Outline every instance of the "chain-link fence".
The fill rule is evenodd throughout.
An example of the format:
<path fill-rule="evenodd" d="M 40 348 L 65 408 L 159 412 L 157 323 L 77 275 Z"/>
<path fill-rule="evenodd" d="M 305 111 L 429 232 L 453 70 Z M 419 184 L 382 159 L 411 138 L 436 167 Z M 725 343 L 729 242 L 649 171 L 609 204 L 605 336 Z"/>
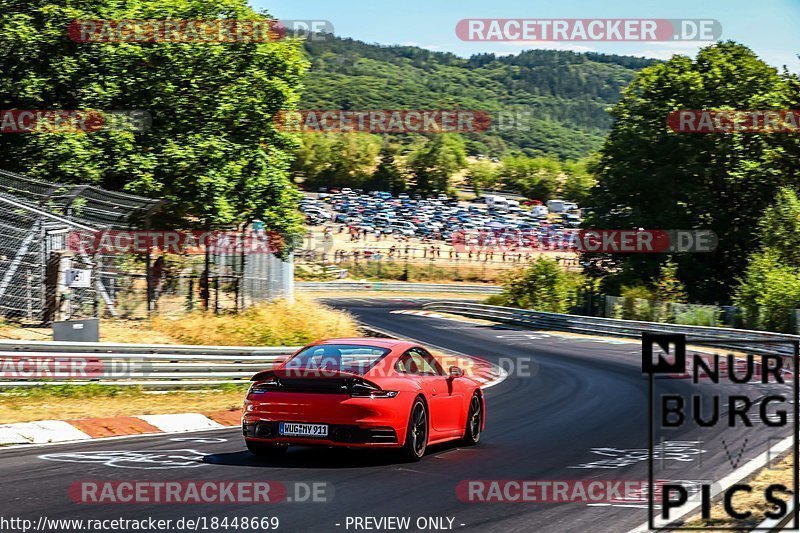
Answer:
<path fill-rule="evenodd" d="M 50 322 L 56 319 L 83 318 L 97 316 L 97 288 L 94 257 L 70 252 L 66 245 L 67 235 L 76 233 L 91 234 L 95 229 L 78 221 L 56 215 L 20 199 L 0 193 L 0 309 L 2 316 L 34 323 Z M 67 275 L 89 275 L 82 279 L 72 280 Z"/>
<path fill-rule="evenodd" d="M 282 259 L 270 251 L 258 250 L 254 253 L 237 245 L 233 251 L 216 251 L 212 247 L 184 250 L 182 254 L 153 248 L 148 258 L 147 254 L 107 254 L 102 257 L 101 277 L 117 307 L 117 315 L 127 317 L 143 317 L 149 314 L 176 315 L 197 310 L 220 312 L 237 312 L 256 303 L 281 298 L 293 299 L 294 289 L 293 264 L 291 254 Z M 239 241 L 252 240 L 254 229 L 227 233 Z"/>
<path fill-rule="evenodd" d="M 163 202 L 83 185 L 64 185 L 37 180 L 0 170 L 0 317 L 38 324 L 76 318 L 99 317 L 145 317 L 154 313 L 173 314 L 203 309 L 216 312 L 240 310 L 254 303 L 293 295 L 293 274 L 291 257 L 281 260 L 269 246 L 250 248 L 241 246 L 221 247 L 216 240 L 189 247 L 160 247 L 156 239 L 191 234 L 175 230 L 149 231 L 153 217 Z M 225 240 L 239 242 L 268 242 L 267 234 L 257 226 L 224 233 Z M 119 246 L 121 239 L 129 244 Z"/>

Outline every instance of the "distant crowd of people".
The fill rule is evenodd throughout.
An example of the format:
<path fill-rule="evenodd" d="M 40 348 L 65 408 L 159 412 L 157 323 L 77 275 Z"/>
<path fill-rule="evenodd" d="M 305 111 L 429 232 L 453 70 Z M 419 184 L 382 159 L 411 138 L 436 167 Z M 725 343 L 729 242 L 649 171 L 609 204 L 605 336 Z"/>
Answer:
<path fill-rule="evenodd" d="M 417 248 L 410 245 L 400 246 L 394 244 L 386 248 L 370 248 L 347 250 L 335 250 L 331 252 L 315 250 L 306 250 L 296 253 L 297 259 L 309 262 L 332 262 L 336 263 L 365 260 L 426 260 L 473 261 L 511 263 L 518 263 L 530 261 L 538 255 L 530 252 L 518 252 L 487 250 L 465 250 L 461 251 L 451 248 L 443 251 L 441 246 L 433 245 Z M 572 259 L 559 256 L 555 258 L 560 261 L 566 261 Z"/>

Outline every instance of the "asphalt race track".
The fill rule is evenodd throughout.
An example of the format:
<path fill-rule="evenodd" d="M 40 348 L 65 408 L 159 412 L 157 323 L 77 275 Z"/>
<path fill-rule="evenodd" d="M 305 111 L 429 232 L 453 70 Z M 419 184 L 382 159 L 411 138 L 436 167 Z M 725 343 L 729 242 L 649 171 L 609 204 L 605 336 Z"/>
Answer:
<path fill-rule="evenodd" d="M 582 479 L 647 480 L 648 410 L 647 379 L 641 372 L 641 349 L 637 343 L 573 338 L 394 312 L 419 308 L 418 301 L 398 299 L 392 300 L 353 299 L 330 302 L 355 314 L 363 323 L 439 347 L 488 359 L 510 370 L 507 380 L 486 390 L 488 422 L 480 444 L 476 448 L 436 447 L 418 464 L 401 464 L 390 454 L 296 448 L 277 463 L 259 462 L 246 452 L 238 429 L 0 450 L 0 478 L 3 488 L 0 516 L 31 519 L 80 518 L 280 517 L 279 531 L 356 531 L 346 523 L 348 517 L 412 516 L 412 532 L 417 516 L 453 518 L 453 529 L 483 531 L 592 532 L 625 532 L 647 521 L 647 506 L 642 502 L 596 505 L 584 503 L 471 503 L 458 500 L 455 487 L 463 480 L 549 480 Z M 314 503 L 294 501 L 268 505 L 77 504 L 67 495 L 70 484 L 86 480 L 278 480 L 291 489 L 293 482 L 326 482 L 330 501 Z M 707 430 L 701 435 L 686 432 L 668 436 L 670 442 L 703 440 L 687 450 L 686 444 L 669 444 L 656 478 L 691 480 L 715 480 L 732 472 L 731 456 L 722 445 L 723 438 L 736 461 L 745 437 L 748 441 L 738 465 L 764 452 L 768 437 L 783 437 L 789 434 L 757 424 L 752 428 Z M 687 394 L 691 384 L 678 378 L 658 381 L 659 390 Z M 107 451 L 136 453 L 108 455 Z M 520 363 L 530 368 L 517 372 Z"/>

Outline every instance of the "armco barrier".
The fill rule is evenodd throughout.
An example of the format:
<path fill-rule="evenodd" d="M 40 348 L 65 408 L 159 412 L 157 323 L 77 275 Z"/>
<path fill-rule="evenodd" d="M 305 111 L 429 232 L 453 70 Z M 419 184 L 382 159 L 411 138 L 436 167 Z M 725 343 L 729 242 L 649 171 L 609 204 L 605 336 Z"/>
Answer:
<path fill-rule="evenodd" d="M 222 384 L 247 383 L 253 375 L 274 365 L 297 351 L 301 347 L 249 347 L 170 345 L 29 341 L 0 341 L 0 390 L 23 387 L 70 384 L 77 385 L 93 384 L 106 385 L 136 385 L 150 388 L 199 387 Z M 464 367 L 475 371 L 474 378 L 486 386 L 502 379 L 502 370 L 481 360 L 474 360 Z M 380 331 L 369 332 L 381 336 L 391 336 Z M 57 376 L 49 375 L 56 370 Z"/>
<path fill-rule="evenodd" d="M 295 282 L 295 288 L 299 291 L 375 291 L 398 292 L 428 292 L 439 293 L 444 292 L 486 294 L 499 294 L 502 290 L 501 286 L 466 284 L 434 284 L 399 282 L 366 282 L 344 281 L 334 281 L 330 282 Z"/>
<path fill-rule="evenodd" d="M 99 343 L 32 341 L 0 341 L 0 388 L 70 384 L 132 385 L 167 388 L 171 387 L 212 385 L 240 382 L 245 383 L 258 371 L 268 369 L 277 361 L 294 353 L 300 347 L 245 347 Z M 66 367 L 72 363 L 78 363 L 77 367 Z"/>
<path fill-rule="evenodd" d="M 643 332 L 686 334 L 688 341 L 702 342 L 703 345 L 733 350 L 737 348 L 760 354 L 779 354 L 789 357 L 794 355 L 795 348 L 789 343 L 800 340 L 800 336 L 758 331 L 714 327 L 694 326 L 582 316 L 542 312 L 507 307 L 483 305 L 456 301 L 440 301 L 424 304 L 424 309 L 495 321 L 541 330 L 551 330 L 585 334 L 632 338 L 639 338 Z M 762 344 L 769 341 L 777 342 L 768 349 Z"/>

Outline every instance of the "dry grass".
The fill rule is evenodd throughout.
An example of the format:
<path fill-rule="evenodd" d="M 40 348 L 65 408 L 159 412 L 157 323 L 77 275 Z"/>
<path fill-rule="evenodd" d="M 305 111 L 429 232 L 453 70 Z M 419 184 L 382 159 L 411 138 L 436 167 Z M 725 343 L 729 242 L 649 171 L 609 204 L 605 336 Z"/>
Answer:
<path fill-rule="evenodd" d="M 166 332 L 155 331 L 147 320 L 121 320 L 102 320 L 100 326 L 100 342 L 127 343 L 174 344 L 178 341 Z M 37 327 L 21 327 L 10 324 L 0 323 L 0 339 L 47 341 L 52 340 L 52 329 Z"/>
<path fill-rule="evenodd" d="M 23 328 L 12 324 L 0 322 L 0 340 L 22 340 L 43 341 L 52 340 L 52 330 L 49 328 L 35 328 L 27 327 Z"/>
<path fill-rule="evenodd" d="M 310 298 L 299 297 L 293 305 L 281 300 L 267 304 L 256 306 L 236 315 L 216 315 L 200 312 L 177 318 L 155 318 L 151 323 L 153 330 L 171 337 L 184 344 L 277 346 L 300 345 L 322 338 L 359 336 L 357 322 L 350 314 L 330 308 Z"/>
<path fill-rule="evenodd" d="M 164 344 L 189 344 L 263 346 L 300 345 L 322 338 L 359 336 L 358 325 L 354 318 L 346 312 L 335 310 L 307 296 L 300 295 L 293 305 L 281 300 L 252 307 L 242 313 L 215 315 L 211 313 L 198 312 L 177 317 L 158 317 L 151 320 L 102 320 L 100 327 L 100 342 Z M 24 328 L 9 324 L 0 323 L 0 338 L 20 340 L 52 340 L 51 328 Z"/>
<path fill-rule="evenodd" d="M 713 506 L 711 512 L 711 518 L 707 520 L 702 519 L 699 515 L 687 520 L 683 527 L 708 527 L 721 528 L 726 526 L 741 527 L 755 527 L 765 519 L 764 513 L 770 508 L 764 500 L 764 490 L 771 484 L 781 484 L 791 489 L 793 485 L 794 468 L 796 468 L 792 454 L 788 454 L 769 469 L 765 468 L 759 471 L 749 482 L 753 490 L 752 493 L 737 492 L 732 499 L 733 508 L 744 511 L 748 510 L 753 514 L 744 522 L 734 520 L 726 514 L 721 501 L 717 501 Z M 775 494 L 786 501 L 792 498 L 785 494 Z M 717 531 L 734 533 L 734 530 L 726 530 L 718 529 Z"/>
<path fill-rule="evenodd" d="M 101 322 L 101 342 L 128 343 L 167 344 L 173 344 L 177 343 L 176 338 L 167 332 L 155 330 L 148 321 L 119 320 L 105 320 Z"/>
<path fill-rule="evenodd" d="M 6 394 L 0 397 L 0 424 L 46 420 L 58 420 L 84 418 L 95 418 L 151 414 L 169 414 L 193 412 L 206 412 L 241 409 L 247 385 L 227 387 L 217 390 L 190 392 L 171 392 L 163 394 L 148 394 L 136 389 L 124 390 L 109 389 L 104 391 L 93 390 L 78 386 L 72 387 L 67 395 L 60 394 L 51 390 L 29 391 L 19 394 Z"/>

